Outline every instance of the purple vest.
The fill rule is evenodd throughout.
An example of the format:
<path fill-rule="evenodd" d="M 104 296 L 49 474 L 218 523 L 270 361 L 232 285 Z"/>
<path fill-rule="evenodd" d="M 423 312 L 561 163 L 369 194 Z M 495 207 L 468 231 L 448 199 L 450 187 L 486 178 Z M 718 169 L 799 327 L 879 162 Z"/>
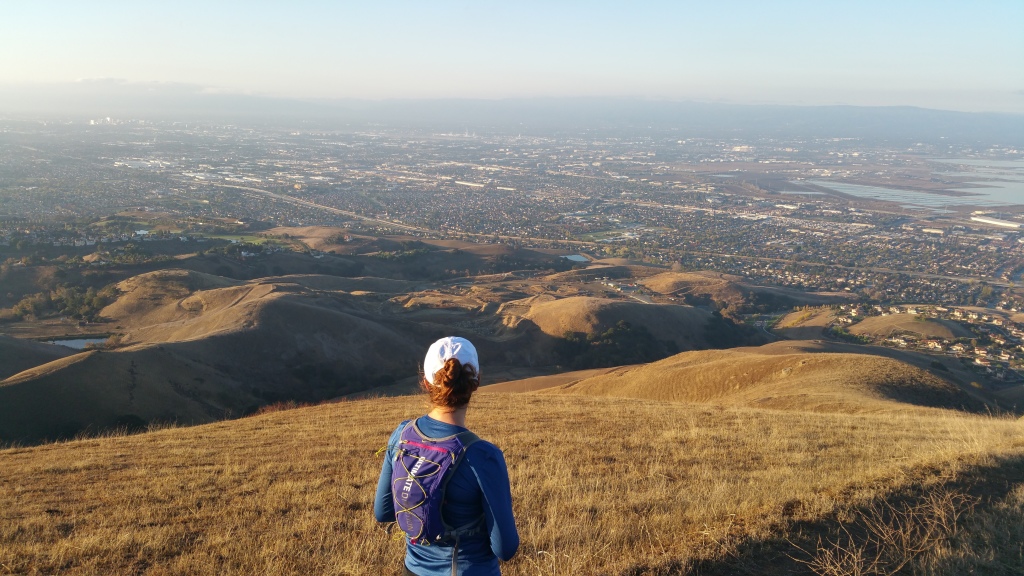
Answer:
<path fill-rule="evenodd" d="M 462 461 L 469 446 L 480 439 L 470 431 L 435 439 L 426 437 L 411 420 L 403 429 L 396 447 L 392 466 L 391 485 L 397 523 L 413 544 L 429 545 L 434 542 L 478 532 L 481 528 L 480 520 L 462 527 L 451 527 L 444 522 L 441 511 L 446 487 L 456 468 Z"/>

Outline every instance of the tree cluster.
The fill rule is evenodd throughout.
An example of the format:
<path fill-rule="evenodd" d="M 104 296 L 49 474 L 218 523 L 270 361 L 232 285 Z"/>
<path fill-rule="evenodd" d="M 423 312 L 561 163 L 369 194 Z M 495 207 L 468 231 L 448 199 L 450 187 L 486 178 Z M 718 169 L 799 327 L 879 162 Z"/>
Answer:
<path fill-rule="evenodd" d="M 114 301 L 117 295 L 116 287 L 110 285 L 98 291 L 91 287 L 84 290 L 80 287 L 68 286 L 59 286 L 54 290 L 37 293 L 25 297 L 14 306 L 12 311 L 15 316 L 22 319 L 29 317 L 39 318 L 58 315 L 91 321 L 95 321 L 102 309 Z"/>
<path fill-rule="evenodd" d="M 644 326 L 635 326 L 625 321 L 620 321 L 600 334 L 587 334 L 567 332 L 556 346 L 556 351 L 566 365 L 574 369 L 582 369 L 617 366 L 655 361 L 679 352 L 674 342 L 657 340 Z"/>

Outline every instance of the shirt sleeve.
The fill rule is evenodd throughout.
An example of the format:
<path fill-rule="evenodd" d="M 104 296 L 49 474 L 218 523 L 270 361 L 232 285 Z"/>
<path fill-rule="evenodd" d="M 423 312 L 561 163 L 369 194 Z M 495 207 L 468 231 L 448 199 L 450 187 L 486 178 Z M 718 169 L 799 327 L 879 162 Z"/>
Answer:
<path fill-rule="evenodd" d="M 491 444 L 481 442 L 483 449 L 475 450 L 470 464 L 485 498 L 485 523 L 489 534 L 491 549 L 497 557 L 504 561 L 510 560 L 517 552 L 520 542 L 513 514 L 511 492 L 506 463 L 502 451 Z"/>
<path fill-rule="evenodd" d="M 374 502 L 374 514 L 377 522 L 392 522 L 396 520 L 391 487 L 392 466 L 395 450 L 403 428 L 406 423 L 402 422 L 389 438 L 380 475 L 378 481 Z"/>

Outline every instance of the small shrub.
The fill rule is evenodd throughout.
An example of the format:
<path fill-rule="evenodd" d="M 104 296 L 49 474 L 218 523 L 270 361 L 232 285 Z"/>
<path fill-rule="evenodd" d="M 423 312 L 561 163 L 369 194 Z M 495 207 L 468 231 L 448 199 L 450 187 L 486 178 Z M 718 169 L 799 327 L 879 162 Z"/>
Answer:
<path fill-rule="evenodd" d="M 297 402 L 293 400 L 287 400 L 264 405 L 257 409 L 254 415 L 260 415 L 313 406 L 315 404 L 303 402 Z"/>

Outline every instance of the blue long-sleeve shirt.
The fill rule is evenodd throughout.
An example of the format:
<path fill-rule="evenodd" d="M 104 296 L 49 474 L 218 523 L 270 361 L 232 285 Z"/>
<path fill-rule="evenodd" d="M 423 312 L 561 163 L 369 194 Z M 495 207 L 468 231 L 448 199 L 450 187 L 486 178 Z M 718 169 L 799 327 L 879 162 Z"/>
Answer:
<path fill-rule="evenodd" d="M 499 559 L 508 561 L 516 552 L 519 545 L 519 538 L 514 521 L 507 468 L 502 451 L 491 443 L 481 440 L 470 445 L 461 464 L 456 468 L 446 490 L 446 503 L 441 513 L 449 526 L 463 526 L 483 516 L 485 524 L 485 532 L 460 538 L 457 548 L 451 544 L 438 543 L 427 546 L 407 544 L 405 563 L 409 570 L 420 576 L 479 576 L 500 574 Z M 391 434 L 377 488 L 374 506 L 375 518 L 381 522 L 395 521 L 391 482 L 392 466 L 396 447 L 406 421 Z M 423 415 L 415 423 L 422 433 L 431 438 L 440 438 L 463 432 L 465 428 L 441 422 Z"/>

